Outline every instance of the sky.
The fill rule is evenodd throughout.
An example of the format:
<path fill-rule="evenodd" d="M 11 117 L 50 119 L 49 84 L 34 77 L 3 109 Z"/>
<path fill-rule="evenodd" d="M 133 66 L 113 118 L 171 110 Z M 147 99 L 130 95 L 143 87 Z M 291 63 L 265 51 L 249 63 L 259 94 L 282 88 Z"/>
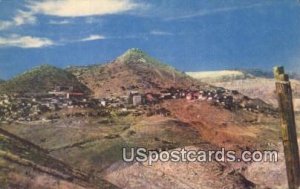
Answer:
<path fill-rule="evenodd" d="M 296 0 L 169 0 L 0 0 L 0 78 L 8 79 L 33 67 L 43 64 L 49 64 L 63 68 L 70 66 L 107 63 L 131 48 L 138 48 L 161 61 L 171 65 L 182 71 L 201 71 L 231 69 L 243 69 L 256 68 L 271 71 L 273 66 L 282 65 L 289 71 L 300 72 L 300 2 Z"/>

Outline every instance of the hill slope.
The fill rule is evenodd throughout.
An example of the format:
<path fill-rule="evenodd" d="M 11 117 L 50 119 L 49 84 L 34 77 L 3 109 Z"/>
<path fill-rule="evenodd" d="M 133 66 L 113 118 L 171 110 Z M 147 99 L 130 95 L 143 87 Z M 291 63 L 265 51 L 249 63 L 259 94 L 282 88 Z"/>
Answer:
<path fill-rule="evenodd" d="M 94 188 L 117 188 L 112 185 L 102 180 L 98 187 L 93 182 L 91 184 L 87 174 L 78 170 L 74 169 L 67 164 L 50 156 L 47 151 L 32 143 L 6 131 L 0 128 L 0 182 L 1 188 L 30 188 L 34 189 L 43 188 L 75 189 Z"/>
<path fill-rule="evenodd" d="M 185 72 L 189 75 L 194 78 L 199 79 L 203 81 L 210 82 L 224 82 L 229 81 L 242 79 L 263 78 L 273 79 L 273 74 L 272 70 L 268 71 L 266 71 L 258 69 L 237 69 L 233 70 L 229 70 L 209 71 L 189 72 Z M 296 79 L 300 78 L 298 74 L 296 73 L 288 73 L 291 79 Z"/>
<path fill-rule="evenodd" d="M 234 70 L 222 70 L 220 71 L 212 71 L 194 72 L 186 72 L 187 74 L 188 75 L 196 79 L 198 79 L 205 82 L 211 82 L 228 81 L 232 80 L 241 79 L 251 78 L 254 76 L 252 75 L 242 71 Z"/>
<path fill-rule="evenodd" d="M 49 91 L 53 89 L 55 85 L 68 86 L 74 86 L 75 89 L 83 91 L 89 91 L 86 87 L 77 80 L 77 78 L 70 73 L 64 70 L 48 65 L 42 65 L 24 73 L 12 79 L 0 84 L 0 93 L 44 93 Z"/>
<path fill-rule="evenodd" d="M 97 65 L 82 67 L 72 67 L 67 70 L 76 76 L 80 81 L 91 89 L 96 97 L 105 97 L 113 95 L 122 95 L 127 94 L 128 90 L 134 90 L 146 92 L 150 91 L 154 92 L 165 88 L 174 87 L 179 87 L 186 88 L 192 86 L 202 86 L 202 83 L 168 65 L 159 62 L 138 49 L 130 49 L 111 63 L 103 65 Z"/>
<path fill-rule="evenodd" d="M 222 87 L 232 90 L 237 90 L 243 94 L 247 95 L 252 98 L 258 98 L 276 107 L 277 107 L 277 98 L 275 92 L 275 82 L 273 78 L 273 72 L 264 71 L 257 69 L 250 69 L 248 70 L 226 70 L 220 71 L 198 72 L 188 72 L 187 74 L 195 78 L 208 83 L 215 86 Z M 300 81 L 296 79 L 299 77 L 297 73 L 292 73 L 288 75 L 290 75 L 292 88 L 293 89 L 294 105 L 295 110 L 300 111 Z"/>

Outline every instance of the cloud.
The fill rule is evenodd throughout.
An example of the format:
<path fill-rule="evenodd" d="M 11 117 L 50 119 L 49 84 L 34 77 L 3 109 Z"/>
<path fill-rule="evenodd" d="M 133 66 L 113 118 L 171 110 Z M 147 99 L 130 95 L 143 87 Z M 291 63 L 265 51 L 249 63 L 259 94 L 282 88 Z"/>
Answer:
<path fill-rule="evenodd" d="M 166 18 L 165 20 L 170 20 L 185 19 L 197 17 L 211 15 L 220 13 L 233 11 L 245 9 L 249 9 L 257 7 L 260 7 L 265 5 L 267 4 L 259 3 L 255 3 L 257 4 L 253 4 L 242 6 L 237 6 L 225 7 L 217 8 L 213 9 L 201 10 L 197 12 L 189 14 Z"/>
<path fill-rule="evenodd" d="M 8 29 L 9 28 L 13 26 L 14 25 L 13 22 L 7 21 L 0 21 L 0 30 Z"/>
<path fill-rule="evenodd" d="M 157 30 L 153 30 L 151 31 L 150 32 L 151 35 L 164 36 L 169 36 L 174 34 L 169 32 Z"/>
<path fill-rule="evenodd" d="M 80 40 L 78 41 L 88 41 L 101 40 L 106 39 L 106 37 L 102 35 L 91 35 L 87 37 Z"/>
<path fill-rule="evenodd" d="M 13 21 L 17 26 L 25 24 L 34 24 L 36 22 L 36 18 L 31 12 L 21 11 L 22 10 L 18 11 L 18 13 L 13 19 Z"/>
<path fill-rule="evenodd" d="M 80 17 L 97 16 L 101 16 L 111 14 L 118 14 L 135 9 L 136 9 L 142 6 L 136 3 L 131 0 L 45 0 L 41 1 L 37 0 L 28 0 L 24 7 L 26 11 L 22 10 L 18 10 L 18 12 L 12 20 L 0 20 L 0 30 L 8 29 L 16 26 L 20 26 L 26 24 L 36 24 L 36 15 L 43 15 L 61 17 Z M 50 24 L 67 24 L 67 20 L 59 22 L 60 21 L 50 21 Z"/>
<path fill-rule="evenodd" d="M 11 36 L 4 38 L 6 37 L 0 37 L 0 47 L 11 47 L 30 48 L 40 48 L 49 46 L 54 45 L 54 42 L 51 40 L 47 38 L 41 38 L 29 36 L 23 36 L 15 35 L 11 35 Z"/>
<path fill-rule="evenodd" d="M 85 19 L 85 23 L 90 24 L 102 24 L 103 23 L 103 19 L 102 18 L 94 17 L 88 17 Z"/>
<path fill-rule="evenodd" d="M 44 1 L 32 1 L 29 6 L 31 10 L 35 13 L 53 16 L 64 17 L 76 17 L 102 15 L 112 14 L 116 14 L 131 10 L 137 8 L 139 5 L 135 3 L 130 0 L 58 0 L 46 0 Z"/>
<path fill-rule="evenodd" d="M 63 20 L 51 20 L 50 19 L 49 24 L 56 25 L 65 25 L 70 24 L 73 22 L 71 20 L 65 19 Z"/>
<path fill-rule="evenodd" d="M 15 17 L 12 20 L 8 21 L 1 21 L 0 19 L 0 30 L 3 30 L 8 29 L 12 27 L 18 26 L 26 24 L 35 24 L 36 22 L 36 18 L 33 14 L 33 13 L 20 10 L 19 10 Z"/>

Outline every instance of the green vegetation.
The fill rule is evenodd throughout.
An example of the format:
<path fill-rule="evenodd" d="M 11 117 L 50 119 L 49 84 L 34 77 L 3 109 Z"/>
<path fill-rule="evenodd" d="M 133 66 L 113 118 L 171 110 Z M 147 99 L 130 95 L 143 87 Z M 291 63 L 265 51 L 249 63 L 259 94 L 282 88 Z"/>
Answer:
<path fill-rule="evenodd" d="M 69 86 L 73 86 L 77 89 L 83 91 L 88 92 L 87 87 L 80 83 L 75 76 L 68 72 L 58 68 L 48 65 L 42 65 L 24 73 L 4 83 L 0 84 L 0 93 L 44 93 L 49 91 L 53 89 L 55 85 Z"/>
<path fill-rule="evenodd" d="M 145 53 L 141 50 L 140 49 L 132 48 L 125 52 L 122 56 L 118 57 L 118 59 L 116 60 L 122 61 L 126 64 L 135 63 L 144 63 L 144 64 L 149 66 L 153 66 L 157 69 L 161 69 L 167 72 L 172 72 L 176 74 L 177 75 L 185 75 L 185 74 L 177 70 L 173 67 L 167 64 L 162 63 L 159 61 L 151 57 Z"/>

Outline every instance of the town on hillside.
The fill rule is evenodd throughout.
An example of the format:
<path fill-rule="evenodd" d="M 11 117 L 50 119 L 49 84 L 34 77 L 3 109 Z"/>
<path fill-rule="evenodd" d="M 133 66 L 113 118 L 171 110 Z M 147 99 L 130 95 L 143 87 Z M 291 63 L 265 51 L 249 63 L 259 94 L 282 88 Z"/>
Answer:
<path fill-rule="evenodd" d="M 144 114 L 149 116 L 158 114 L 164 116 L 170 113 L 168 110 L 159 106 L 160 102 L 168 100 L 184 99 L 191 104 L 195 101 L 206 101 L 211 104 L 216 106 L 220 106 L 230 111 L 242 110 L 257 113 L 264 113 L 268 115 L 276 116 L 276 109 L 269 105 L 258 99 L 252 99 L 234 90 L 229 90 L 222 88 L 218 88 L 206 90 L 184 89 L 171 87 L 160 91 L 160 93 L 142 93 L 138 91 L 128 90 L 126 96 L 113 96 L 105 98 L 95 98 L 90 95 L 71 86 L 54 86 L 53 90 L 49 91 L 45 94 L 31 94 L 2 94 L 0 97 L 0 122 L 9 122 L 52 121 L 60 118 L 61 114 L 57 112 L 61 110 L 75 110 L 70 113 L 64 113 L 62 114 L 68 117 L 73 116 L 77 117 L 84 116 L 95 116 L 108 115 L 113 111 L 121 115 L 127 115 L 131 113 L 136 116 Z M 82 111 L 74 111 L 77 110 L 90 110 L 83 113 Z"/>

